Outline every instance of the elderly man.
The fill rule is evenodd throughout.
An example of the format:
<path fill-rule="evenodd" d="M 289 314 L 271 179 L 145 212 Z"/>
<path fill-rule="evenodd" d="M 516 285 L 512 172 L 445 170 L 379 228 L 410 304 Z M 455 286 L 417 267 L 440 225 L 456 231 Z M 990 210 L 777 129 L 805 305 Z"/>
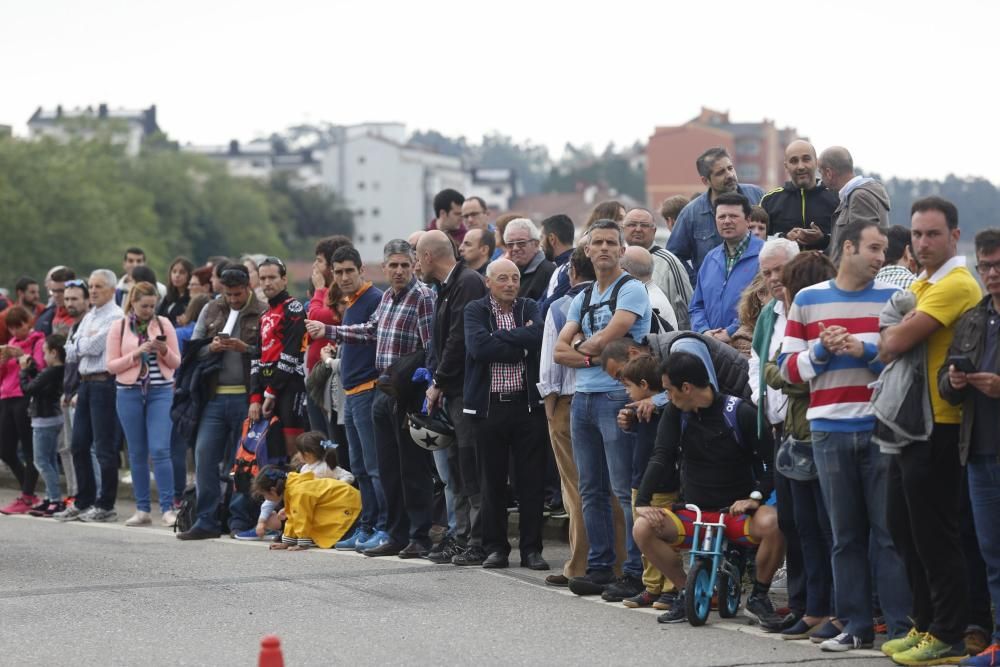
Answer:
<path fill-rule="evenodd" d="M 647 250 L 652 257 L 652 281 L 665 296 L 676 316 L 676 322 L 671 323 L 674 329 L 690 329 L 688 310 L 692 294 L 691 283 L 683 263 L 671 252 L 655 244 L 656 229 L 653 215 L 649 210 L 642 208 L 634 208 L 626 214 L 623 226 L 629 247 L 637 246 Z"/>
<path fill-rule="evenodd" d="M 475 419 L 480 446 L 481 464 L 483 544 L 489 555 L 482 564 L 484 568 L 507 568 L 510 546 L 507 536 L 506 488 L 508 465 L 512 458 L 520 510 L 520 565 L 535 570 L 549 570 L 549 565 L 542 557 L 542 518 L 544 497 L 545 431 L 545 414 L 537 388 L 542 328 L 531 325 L 539 318 L 537 302 L 518 296 L 520 271 L 512 261 L 501 259 L 490 264 L 487 273 L 488 295 L 469 303 L 465 308 L 465 346 L 464 411 Z"/>
<path fill-rule="evenodd" d="M 621 266 L 624 271 L 641 282 L 646 288 L 653 314 L 653 324 L 651 325 L 656 332 L 674 330 L 678 329 L 677 317 L 669 299 L 653 280 L 653 258 L 648 251 L 639 246 L 630 246 L 625 250 L 621 262 Z M 665 325 L 670 325 L 667 329 Z"/>
<path fill-rule="evenodd" d="M 880 227 L 888 227 L 889 221 L 890 200 L 887 192 L 881 183 L 869 177 L 856 175 L 852 156 L 846 148 L 834 146 L 823 151 L 818 159 L 819 172 L 823 183 L 831 190 L 838 194 L 839 202 L 832 215 L 831 238 L 828 251 L 834 264 L 839 264 L 839 254 L 841 246 L 840 235 L 849 223 L 864 220 L 876 221 Z"/>
<path fill-rule="evenodd" d="M 504 230 L 504 242 L 510 257 L 521 273 L 518 296 L 538 301 L 544 299 L 552 274 L 556 268 L 554 263 L 546 259 L 545 254 L 540 248 L 541 233 L 537 226 L 528 218 L 518 218 L 509 222 Z"/>
<path fill-rule="evenodd" d="M 118 487 L 118 447 L 120 436 L 116 407 L 115 377 L 108 372 L 106 361 L 106 341 L 111 324 L 124 316 L 122 310 L 114 301 L 116 277 L 111 270 L 102 269 L 92 272 L 89 281 L 89 292 L 93 309 L 84 317 L 66 345 L 66 361 L 77 364 L 80 379 L 71 448 L 78 487 L 78 493 L 73 504 L 54 516 L 61 521 L 79 520 L 97 522 L 111 522 L 117 519 L 115 505 Z M 101 488 L 98 494 L 91 451 L 95 444 L 101 477 Z"/>
<path fill-rule="evenodd" d="M 786 147 L 784 165 L 789 179 L 783 186 L 770 191 L 760 200 L 760 206 L 767 212 L 769 219 L 768 234 L 782 236 L 796 242 L 804 249 L 825 249 L 829 241 L 832 215 L 837 206 L 838 200 L 836 193 L 817 180 L 817 164 L 815 148 L 807 140 L 795 140 Z"/>

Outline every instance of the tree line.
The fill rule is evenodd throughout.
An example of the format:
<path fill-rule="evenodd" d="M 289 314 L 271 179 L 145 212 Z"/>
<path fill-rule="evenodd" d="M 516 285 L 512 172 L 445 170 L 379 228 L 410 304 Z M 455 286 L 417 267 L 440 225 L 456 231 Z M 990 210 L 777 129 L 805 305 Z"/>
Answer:
<path fill-rule="evenodd" d="M 64 144 L 52 140 L 30 141 L 0 138 L 0 285 L 11 287 L 21 274 L 41 279 L 53 265 L 67 264 L 81 274 L 101 266 L 120 271 L 123 248 L 133 245 L 143 247 L 153 268 L 164 270 L 174 256 L 184 255 L 197 263 L 212 255 L 236 255 L 249 252 L 285 256 L 311 253 L 310 245 L 319 237 L 336 233 L 353 234 L 352 217 L 335 196 L 319 188 L 298 189 L 287 174 L 279 173 L 267 181 L 231 177 L 224 166 L 201 156 L 178 152 L 163 138 L 151 140 L 138 157 L 125 156 L 124 148 L 109 141 L 74 141 Z"/>

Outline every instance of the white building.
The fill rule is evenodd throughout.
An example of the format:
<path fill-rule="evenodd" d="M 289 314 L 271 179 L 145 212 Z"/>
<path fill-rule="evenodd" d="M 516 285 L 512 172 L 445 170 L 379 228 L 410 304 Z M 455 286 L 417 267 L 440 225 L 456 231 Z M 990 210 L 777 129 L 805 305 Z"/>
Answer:
<path fill-rule="evenodd" d="M 466 197 L 477 196 L 485 200 L 490 211 L 511 211 L 511 203 L 518 195 L 518 189 L 514 170 L 506 168 L 473 168 L 470 172 L 470 182 L 467 188 L 463 193 Z"/>
<path fill-rule="evenodd" d="M 291 172 L 293 183 L 302 188 L 322 185 L 321 166 L 311 150 L 303 150 L 290 153 L 277 153 L 269 140 L 255 140 L 243 145 L 234 140 L 227 145 L 186 145 L 181 148 L 182 152 L 200 155 L 225 164 L 231 176 L 267 180 L 274 172 Z"/>
<path fill-rule="evenodd" d="M 324 183 L 340 195 L 354 214 L 355 245 L 365 261 L 381 261 L 383 248 L 388 240 L 407 237 L 413 232 L 424 228 L 434 216 L 432 201 L 435 194 L 444 188 L 453 188 L 463 193 L 468 190 L 469 175 L 463 168 L 461 159 L 405 145 L 405 126 L 397 122 L 345 127 L 343 141 L 326 148 L 322 159 L 322 174 Z"/>
<path fill-rule="evenodd" d="M 159 131 L 156 119 L 156 105 L 144 110 L 110 109 L 106 104 L 100 104 L 96 110 L 92 107 L 67 110 L 60 105 L 54 109 L 48 110 L 39 107 L 28 121 L 29 137 L 33 139 L 49 137 L 64 143 L 74 138 L 89 140 L 108 132 L 113 143 L 125 145 L 126 153 L 131 156 L 138 156 L 144 138 Z"/>

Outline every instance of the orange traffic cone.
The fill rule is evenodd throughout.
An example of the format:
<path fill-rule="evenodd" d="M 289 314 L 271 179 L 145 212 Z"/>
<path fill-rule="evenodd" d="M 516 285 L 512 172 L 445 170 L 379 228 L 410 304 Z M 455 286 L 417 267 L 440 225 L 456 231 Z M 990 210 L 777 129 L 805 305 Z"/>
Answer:
<path fill-rule="evenodd" d="M 258 667 L 284 667 L 284 663 L 279 638 L 274 635 L 267 635 L 261 641 L 261 649 L 258 663 Z"/>

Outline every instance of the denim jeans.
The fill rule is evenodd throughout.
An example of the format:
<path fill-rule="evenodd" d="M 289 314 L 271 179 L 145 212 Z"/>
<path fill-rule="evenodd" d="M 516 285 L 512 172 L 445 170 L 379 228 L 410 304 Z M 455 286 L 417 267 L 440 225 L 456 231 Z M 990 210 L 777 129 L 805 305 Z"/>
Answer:
<path fill-rule="evenodd" d="M 886 618 L 890 638 L 901 636 L 909 630 L 910 594 L 904 566 L 888 530 L 886 495 L 889 460 L 871 441 L 872 430 L 856 432 L 812 432 L 813 450 L 823 499 L 829 514 L 833 537 L 832 560 L 836 614 L 846 622 L 845 631 L 867 639 L 873 638 L 872 573 L 874 569 L 880 603 Z M 875 563 L 869 563 L 869 542 Z"/>
<path fill-rule="evenodd" d="M 333 430 L 329 421 L 327 418 L 322 405 L 318 404 L 307 394 L 306 401 L 306 412 L 309 426 L 309 430 L 318 431 L 329 437 L 333 436 Z"/>
<path fill-rule="evenodd" d="M 359 527 L 368 532 L 386 529 L 387 506 L 378 467 L 378 462 L 372 418 L 372 405 L 376 389 L 346 396 L 344 409 L 350 465 L 360 490 L 362 502 L 362 508 Z"/>
<path fill-rule="evenodd" d="M 118 415 L 128 443 L 128 451 L 133 483 L 133 490 L 138 510 L 147 512 L 151 510 L 149 472 L 151 460 L 159 498 L 159 505 L 162 512 L 172 510 L 174 495 L 173 465 L 171 455 L 171 436 L 172 424 L 170 409 L 173 397 L 173 385 L 149 386 L 144 393 L 140 385 L 117 386 L 117 405 Z"/>
<path fill-rule="evenodd" d="M 833 540 L 829 517 L 818 480 L 804 481 L 788 480 L 793 501 L 793 514 L 801 550 L 805 589 L 805 601 L 804 610 L 807 615 L 816 617 L 829 616 L 833 612 L 831 595 L 833 582 L 831 558 Z"/>
<path fill-rule="evenodd" d="M 452 478 L 449 461 L 449 449 L 441 449 L 432 452 L 435 467 L 439 477 L 444 485 L 444 493 L 447 510 L 448 524 L 448 535 L 454 538 L 457 533 L 456 502 L 457 500 L 454 487 L 456 483 Z"/>
<path fill-rule="evenodd" d="M 626 558 L 621 569 L 625 574 L 641 578 L 643 570 L 640 551 L 632 537 L 631 473 L 634 444 L 634 434 L 624 432 L 618 426 L 616 420 L 618 411 L 629 401 L 624 389 L 606 393 L 576 393 L 571 404 L 571 434 L 574 460 L 579 473 L 579 487 L 589 548 L 587 572 L 611 571 L 615 563 L 615 535 L 610 502 L 611 495 L 617 498 L 625 518 Z"/>
<path fill-rule="evenodd" d="M 211 398 L 205 406 L 199 422 L 195 448 L 196 497 L 196 520 L 194 527 L 211 532 L 220 532 L 219 507 L 223 489 L 229 482 L 229 476 L 243 424 L 248 412 L 248 398 L 246 394 L 222 394 Z M 242 530 L 254 525 L 244 525 Z"/>
<path fill-rule="evenodd" d="M 118 487 L 118 475 L 120 427 L 116 412 L 116 387 L 113 379 L 99 381 L 86 381 L 80 383 L 77 395 L 77 404 L 74 418 L 72 442 L 73 461 L 77 479 L 78 491 L 75 502 L 77 507 L 82 510 L 94 505 L 105 510 L 114 509 Z M 99 494 L 91 448 L 95 447 L 100 473 Z"/>
<path fill-rule="evenodd" d="M 45 491 L 45 499 L 55 501 L 62 501 L 59 480 L 59 459 L 58 455 L 59 437 L 62 425 L 46 426 L 33 427 L 33 456 L 34 464 L 44 483 Z"/>
<path fill-rule="evenodd" d="M 967 467 L 969 490 L 979 543 L 981 553 L 986 563 L 989 592 L 996 609 L 993 643 L 1000 643 L 1000 463 L 994 454 L 970 456 Z"/>

